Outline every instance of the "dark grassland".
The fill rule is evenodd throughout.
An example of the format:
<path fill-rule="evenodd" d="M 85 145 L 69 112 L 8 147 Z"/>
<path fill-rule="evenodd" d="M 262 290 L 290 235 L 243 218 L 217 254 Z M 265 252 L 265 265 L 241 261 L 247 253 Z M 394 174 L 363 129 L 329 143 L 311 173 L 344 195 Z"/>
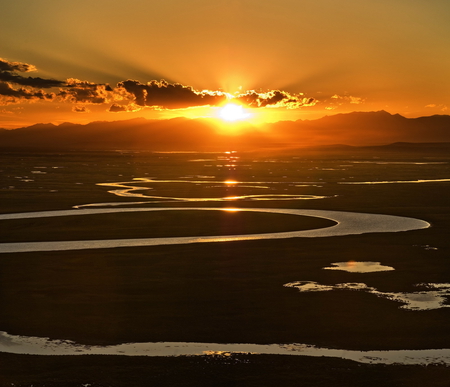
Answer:
<path fill-rule="evenodd" d="M 384 292 L 412 292 L 416 283 L 450 283 L 450 182 L 409 184 L 345 185 L 337 183 L 351 181 L 409 180 L 450 178 L 450 156 L 424 150 L 416 153 L 373 151 L 358 152 L 284 155 L 241 155 L 239 160 L 216 154 L 163 154 L 110 152 L 40 153 L 3 152 L 0 156 L 0 213 L 68 209 L 79 204 L 146 201 L 142 206 L 307 208 L 389 214 L 420 218 L 433 224 L 429 229 L 399 233 L 355 235 L 343 237 L 201 244 L 56 252 L 0 254 L 0 330 L 13 334 L 68 339 L 87 344 L 114 344 L 123 342 L 168 341 L 262 343 L 304 343 L 332 348 L 355 349 L 401 349 L 450 348 L 450 308 L 416 312 L 399 309 L 400 304 L 362 292 L 343 291 L 304 293 L 282 286 L 289 281 L 308 280 L 330 285 L 347 282 L 363 282 Z M 158 358 L 110 356 L 37 356 L 0 353 L 0 386 L 212 386 L 424 386 L 449 386 L 450 370 L 444 366 L 401 366 L 365 365 L 339 359 L 287 356 L 247 355 Z M 0 221 L 0 242 L 43 240 L 69 240 L 268 232 L 328 226 L 327 220 L 261 213 L 170 212 L 121 214 L 6 221 Z M 324 195 L 327 199 L 292 201 L 154 202 L 140 198 L 117 197 L 107 192 L 110 188 L 95 183 L 131 182 L 133 178 L 149 177 L 157 179 L 208 180 L 200 176 L 215 176 L 214 181 L 233 180 L 248 182 L 247 187 L 187 184 L 131 184 L 153 188 L 139 193 L 158 196 L 198 198 L 243 195 L 269 194 Z M 361 274 L 321 269 L 333 262 L 350 261 L 375 261 L 394 267 L 396 271 Z M 269 182 L 266 189 L 254 188 L 254 182 Z M 414 164 L 410 162 L 432 162 L 437 164 Z"/>

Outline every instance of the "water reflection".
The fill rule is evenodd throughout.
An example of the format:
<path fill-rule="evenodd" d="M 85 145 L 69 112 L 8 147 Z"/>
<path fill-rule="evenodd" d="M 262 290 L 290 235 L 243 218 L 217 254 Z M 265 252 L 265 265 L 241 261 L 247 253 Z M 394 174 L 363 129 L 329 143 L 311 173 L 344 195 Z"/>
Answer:
<path fill-rule="evenodd" d="M 417 162 L 397 161 L 349 161 L 350 163 L 357 164 L 369 164 L 390 165 L 396 165 L 394 164 L 403 165 L 433 165 L 448 164 L 448 162 L 422 162 L 424 161 Z"/>
<path fill-rule="evenodd" d="M 380 265 L 380 262 L 373 262 L 369 261 L 361 262 L 354 261 L 350 260 L 352 261 L 332 263 L 332 267 L 325 267 L 322 269 L 329 270 L 341 270 L 349 272 L 358 273 L 364 273 L 384 271 L 390 271 L 395 270 L 393 267 Z"/>
<path fill-rule="evenodd" d="M 145 194 L 137 191 L 142 191 L 153 190 L 153 187 L 146 187 L 136 186 L 135 183 L 156 184 L 189 184 L 202 185 L 206 188 L 216 188 L 223 187 L 265 189 L 270 189 L 268 185 L 277 186 L 289 184 L 296 187 L 301 186 L 317 186 L 315 182 L 286 182 L 266 181 L 244 182 L 229 179 L 224 181 L 216 180 L 202 180 L 211 176 L 202 176 L 196 175 L 197 178 L 202 177 L 202 179 L 194 179 L 190 176 L 186 179 L 160 180 L 149 178 L 135 178 L 130 182 L 99 183 L 96 185 L 116 188 L 107 192 L 120 197 L 135 197 L 148 199 L 155 203 L 178 202 L 209 202 L 236 201 L 299 200 L 323 199 L 333 197 L 334 196 L 291 194 L 279 194 L 275 193 L 269 194 L 256 194 L 234 195 L 215 197 L 196 197 L 192 198 L 184 197 L 162 196 Z M 76 208 L 83 208 L 82 204 Z M 99 206 L 104 205 L 101 202 Z M 128 202 L 123 205 L 129 205 Z"/>
<path fill-rule="evenodd" d="M 447 299 L 450 295 L 450 284 L 445 283 L 441 284 L 431 283 L 414 285 L 421 291 L 408 293 L 409 292 L 382 292 L 373 287 L 370 287 L 363 283 L 344 283 L 333 285 L 323 285 L 313 281 L 297 281 L 288 283 L 282 286 L 296 288 L 301 292 L 314 292 L 340 290 L 344 290 L 363 291 L 389 300 L 398 302 L 403 304 L 399 308 L 417 311 L 421 311 L 444 308 L 450 307 L 447 303 Z"/>
<path fill-rule="evenodd" d="M 323 348 L 310 345 L 294 343 L 290 344 L 251 344 L 227 343 L 164 342 L 128 343 L 104 346 L 95 346 L 83 345 L 67 340 L 52 340 L 47 338 L 12 335 L 5 332 L 0 332 L 0 352 L 19 354 L 42 355 L 110 355 L 133 356 L 171 356 L 228 355 L 236 353 L 259 354 L 289 355 L 319 357 L 332 357 L 345 359 L 368 364 L 404 364 L 415 365 L 440 364 L 450 365 L 450 349 L 405 350 L 363 351 Z"/>
<path fill-rule="evenodd" d="M 421 183 L 442 182 L 450 182 L 450 178 L 445 178 L 443 179 L 434 179 L 406 180 L 384 181 L 376 181 L 354 182 L 338 182 L 338 184 L 355 185 L 362 185 L 381 184 L 400 184 L 405 183 L 409 184 L 414 183 Z"/>
<path fill-rule="evenodd" d="M 0 243 L 0 253 L 32 252 L 43 251 L 59 251 L 106 248 L 188 244 L 198 243 L 281 239 L 303 237 L 309 238 L 352 235 L 377 232 L 395 232 L 421 229 L 430 227 L 429 223 L 418 219 L 386 215 L 317 210 L 307 210 L 272 208 L 247 208 L 233 210 L 317 217 L 335 221 L 336 225 L 329 227 L 318 229 L 284 232 L 225 236 L 146 238 L 102 240 L 31 242 L 7 243 Z M 137 212 L 166 211 L 223 211 L 223 208 L 206 208 L 202 207 L 192 208 L 144 208 L 91 208 L 68 210 L 22 213 L 0 214 L 0 220 L 41 218 L 63 216 L 70 216 L 89 215 L 124 212 L 124 213 Z"/>

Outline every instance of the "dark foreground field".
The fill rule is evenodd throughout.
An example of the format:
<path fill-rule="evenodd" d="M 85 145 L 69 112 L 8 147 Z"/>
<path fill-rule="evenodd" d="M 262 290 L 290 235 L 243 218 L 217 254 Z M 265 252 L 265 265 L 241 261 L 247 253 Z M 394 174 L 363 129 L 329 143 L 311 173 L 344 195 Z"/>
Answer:
<path fill-rule="evenodd" d="M 118 153 L 91 153 L 38 154 L 6 153 L 1 156 L 0 213 L 68 209 L 79 204 L 140 201 L 149 206 L 190 206 L 307 208 L 376 213 L 413 217 L 431 222 L 432 228 L 408 232 L 325 238 L 258 241 L 36 253 L 0 254 L 0 330 L 11 334 L 72 340 L 84 344 L 110 345 L 125 342 L 172 341 L 234 343 L 305 343 L 324 347 L 360 350 L 450 348 L 450 308 L 421 311 L 400 309 L 401 304 L 365 292 L 347 291 L 304 293 L 282 286 L 288 282 L 306 280 L 326 284 L 361 282 L 384 292 L 413 292 L 417 283 L 445 283 L 449 281 L 450 182 L 409 183 L 352 185 L 341 182 L 434 180 L 450 178 L 450 158 L 432 153 L 371 153 L 362 154 L 271 156 L 239 155 L 181 155 Z M 289 386 L 450 386 L 450 370 L 445 365 L 409 366 L 367 365 L 341 359 L 242 354 L 163 358 L 111 356 L 37 356 L 0 353 L 0 386 L 269 386 L 283 384 Z M 187 213 L 165 212 L 157 215 L 129 214 L 72 218 L 0 221 L 1 242 L 41 240 L 65 240 L 268 232 L 328 226 L 325 220 L 271 214 L 251 213 Z M 192 202 L 113 195 L 97 183 L 129 182 L 144 177 L 170 181 L 163 184 L 145 183 L 149 190 L 138 192 L 165 198 L 199 198 Z M 368 273 L 322 270 L 331 263 L 350 261 L 376 261 L 394 267 L 396 271 Z M 251 201 L 247 200 L 199 201 L 210 198 L 262 195 L 317 195 L 323 199 Z M 228 179 L 246 184 L 220 184 Z M 194 183 L 210 179 L 211 184 Z"/>
<path fill-rule="evenodd" d="M 331 386 L 360 387 L 391 387 L 404 386 L 413 387 L 434 386 L 445 387 L 449 385 L 450 370 L 444 366 L 403 366 L 363 365 L 353 362 L 339 359 L 286 356 L 254 355 L 236 354 L 228 357 L 216 356 L 157 358 L 109 356 L 47 357 L 0 354 L 2 374 L 1 381 L 3 386 L 38 386 L 53 387 L 58 386 L 77 387 L 82 386 L 99 387 L 146 386 L 179 387 L 216 386 L 220 387 L 239 386 L 247 387 L 278 386 L 327 387 Z"/>

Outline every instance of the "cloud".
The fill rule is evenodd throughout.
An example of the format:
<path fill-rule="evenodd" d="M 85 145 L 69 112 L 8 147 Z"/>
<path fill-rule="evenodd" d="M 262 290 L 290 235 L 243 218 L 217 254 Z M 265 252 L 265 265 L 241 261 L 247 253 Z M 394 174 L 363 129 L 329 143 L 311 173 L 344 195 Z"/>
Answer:
<path fill-rule="evenodd" d="M 36 67 L 30 64 L 19 62 L 13 62 L 0 58 L 0 104 L 3 105 L 18 103 L 25 101 L 31 102 L 29 101 L 45 100 L 50 101 L 55 99 L 55 93 L 51 92 L 43 92 L 42 88 L 46 89 L 64 85 L 66 82 L 52 79 L 45 79 L 38 77 L 25 77 L 16 73 L 22 73 L 36 71 Z"/>
<path fill-rule="evenodd" d="M 282 107 L 292 109 L 308 106 L 313 106 L 318 102 L 313 98 L 307 98 L 302 93 L 298 94 L 293 94 L 283 91 L 277 90 L 273 90 L 266 92 L 259 92 L 252 90 L 237 94 L 233 96 L 221 91 L 216 91 L 206 90 L 198 91 L 191 87 L 177 83 L 171 84 L 164 80 L 159 81 L 153 80 L 146 84 L 133 80 L 129 80 L 118 83 L 116 93 L 123 94 L 124 90 L 136 105 L 167 109 L 175 109 L 202 106 L 218 106 L 230 99 L 253 108 L 274 107 Z M 110 111 L 124 111 L 123 109 L 116 106 L 110 108 Z"/>
<path fill-rule="evenodd" d="M 0 109 L 0 115 L 11 115 L 15 114 L 14 111 L 9 110 L 5 109 Z"/>
<path fill-rule="evenodd" d="M 26 63 L 8 61 L 0 58 L 0 94 L 2 103 L 18 103 L 25 100 L 29 100 L 44 99 L 49 100 L 54 99 L 56 93 L 46 93 L 39 89 L 44 88 L 59 88 L 58 96 L 64 101 L 75 103 L 79 103 L 102 104 L 108 101 L 109 93 L 113 92 L 110 86 L 106 84 L 98 84 L 86 81 L 82 81 L 74 78 L 70 78 L 64 81 L 52 79 L 46 79 L 38 77 L 25 77 L 17 73 L 36 71 L 36 67 Z"/>
<path fill-rule="evenodd" d="M 110 112 L 115 112 L 113 113 L 120 112 L 125 112 L 127 111 L 127 107 L 123 105 L 113 104 L 109 109 Z"/>
<path fill-rule="evenodd" d="M 446 105 L 442 104 L 437 104 L 431 103 L 433 104 L 429 104 L 424 107 L 427 108 L 436 108 L 442 111 L 447 111 L 448 109 L 448 107 Z"/>
<path fill-rule="evenodd" d="M 294 94 L 279 90 L 274 90 L 266 92 L 257 92 L 252 90 L 237 95 L 233 98 L 250 107 L 260 108 L 265 107 L 277 107 L 275 108 L 284 107 L 290 109 L 294 109 L 307 106 L 313 106 L 318 102 L 313 98 L 304 97 L 304 93 Z"/>
<path fill-rule="evenodd" d="M 145 84 L 139 82 L 134 80 L 127 80 L 118 83 L 118 89 L 124 90 L 133 98 L 133 102 L 137 105 L 157 108 L 172 109 L 176 109 L 208 105 L 215 106 L 227 100 L 227 96 L 224 92 L 203 90 L 204 91 L 195 91 L 192 87 L 183 85 L 178 83 L 171 84 L 163 80 L 159 81 L 153 80 Z"/>
<path fill-rule="evenodd" d="M 72 109 L 73 112 L 80 113 L 88 113 L 91 111 L 84 106 L 74 106 Z"/>
<path fill-rule="evenodd" d="M 23 87 L 16 89 L 12 88 L 9 83 L 0 81 L 0 104 L 5 105 L 13 103 L 17 103 L 23 100 L 31 101 L 40 100 L 45 100 L 49 101 L 55 98 L 55 93 L 47 93 L 42 90 L 36 90 L 32 88 L 27 88 Z"/>
<path fill-rule="evenodd" d="M 51 79 L 45 79 L 38 77 L 24 77 L 12 73 L 7 71 L 2 71 L 0 74 L 0 81 L 4 81 L 23 86 L 28 86 L 42 88 L 50 88 L 60 86 L 64 86 L 65 82 L 57 80 Z"/>
<path fill-rule="evenodd" d="M 37 70 L 36 67 L 30 64 L 10 61 L 0 58 L 0 104 L 20 103 L 24 101 L 45 100 L 53 100 L 77 104 L 95 104 L 99 105 L 114 102 L 107 110 L 112 113 L 137 111 L 147 107 L 155 109 L 181 109 L 204 106 L 219 106 L 228 101 L 233 100 L 253 108 L 267 108 L 265 107 L 296 109 L 303 107 L 316 105 L 318 101 L 313 98 L 306 98 L 303 93 L 294 94 L 280 90 L 271 90 L 264 92 L 252 90 L 241 92 L 231 95 L 220 90 L 197 90 L 190 86 L 177 83 L 170 83 L 164 80 L 152 80 L 146 83 L 130 79 L 119 82 L 113 90 L 108 84 L 102 84 L 71 78 L 66 80 L 48 79 L 37 77 L 26 77 L 22 74 Z M 357 97 L 340 97 L 349 99 L 350 103 L 360 103 Z M 85 107 L 74 108 L 74 112 L 86 112 Z M 55 92 L 45 92 L 41 89 L 51 89 Z"/>
<path fill-rule="evenodd" d="M 18 62 L 10 62 L 0 58 L 0 81 L 7 82 L 23 86 L 28 86 L 42 88 L 50 88 L 59 86 L 63 86 L 65 82 L 53 79 L 45 79 L 38 77 L 24 77 L 21 75 L 16 74 L 16 72 L 25 72 L 36 71 L 36 67 L 32 65 L 24 63 Z"/>
<path fill-rule="evenodd" d="M 109 109 L 108 111 L 111 112 L 115 113 L 124 112 L 134 112 L 138 111 L 142 109 L 142 107 L 136 105 L 132 103 L 133 104 L 125 105 L 120 105 L 116 103 L 114 103 Z"/>
<path fill-rule="evenodd" d="M 71 78 L 66 81 L 68 89 L 61 89 L 58 94 L 63 100 L 68 101 L 75 103 L 79 103 L 102 104 L 109 101 L 109 94 L 112 90 L 110 86 L 106 84 L 97 84 L 72 78 Z"/>
<path fill-rule="evenodd" d="M 356 97 L 347 95 L 341 96 L 336 94 L 331 97 L 331 98 L 335 100 L 344 102 L 348 102 L 351 104 L 361 104 L 365 102 L 365 99 L 360 97 Z"/>
<path fill-rule="evenodd" d="M 36 67 L 33 65 L 28 64 L 19 62 L 11 62 L 6 60 L 2 58 L 0 58 L 0 71 L 14 72 L 15 71 L 23 72 L 36 71 Z"/>

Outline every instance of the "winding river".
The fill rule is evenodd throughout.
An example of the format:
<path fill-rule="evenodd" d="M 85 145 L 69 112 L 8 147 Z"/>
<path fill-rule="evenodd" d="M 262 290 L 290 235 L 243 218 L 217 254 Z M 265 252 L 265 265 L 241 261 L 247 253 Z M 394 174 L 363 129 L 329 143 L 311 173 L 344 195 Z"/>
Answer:
<path fill-rule="evenodd" d="M 279 239 L 303 237 L 309 238 L 339 236 L 381 232 L 395 232 L 415 230 L 431 227 L 429 223 L 422 220 L 411 218 L 387 215 L 322 210 L 249 208 L 242 209 L 206 208 L 202 207 L 194 208 L 128 208 L 78 209 L 55 211 L 4 214 L 0 215 L 0 220 L 17 219 L 25 219 L 64 216 L 75 216 L 124 212 L 180 211 L 186 210 L 211 211 L 246 211 L 307 216 L 323 218 L 338 222 L 333 226 L 319 229 L 285 232 L 223 236 L 144 238 L 99 240 L 61 241 L 6 243 L 0 244 L 0 253 L 36 252 L 43 251 L 57 251 L 91 249 L 144 246 L 175 245 L 194 243 L 243 241 L 270 239 Z"/>
<path fill-rule="evenodd" d="M 322 357 L 323 356 L 347 359 L 362 363 L 379 364 L 396 364 L 423 365 L 440 363 L 450 365 L 450 349 L 406 350 L 374 351 L 361 351 L 323 348 L 304 344 L 251 344 L 217 343 L 171 342 L 128 343 L 106 346 L 91 346 L 78 344 L 72 341 L 64 340 L 51 340 L 46 338 L 11 335 L 5 332 L 0 332 L 0 351 L 17 354 L 48 355 L 111 355 L 134 356 L 187 356 L 210 355 L 228 355 L 234 353 L 287 355 Z"/>
<path fill-rule="evenodd" d="M 386 215 L 335 211 L 292 209 L 238 208 L 147 208 L 93 208 L 23 213 L 1 214 L 0 221 L 6 221 L 10 219 L 26 219 L 65 216 L 74 216 L 126 212 L 179 211 L 187 210 L 210 211 L 246 211 L 307 216 L 323 218 L 335 221 L 336 225 L 327 228 L 287 232 L 224 236 L 145 238 L 104 240 L 95 240 L 0 243 L 0 253 L 10 253 L 94 249 L 141 246 L 173 245 L 177 244 L 260 240 L 264 239 L 305 238 L 340 236 L 370 233 L 407 231 L 428 228 L 431 224 L 422 220 L 411 218 Z M 47 338 L 13 335 L 0 331 L 0 351 L 17 354 L 52 355 L 115 355 L 138 356 L 225 355 L 232 353 L 273 354 L 338 357 L 364 363 L 395 364 L 426 364 L 439 363 L 450 364 L 450 349 L 378 351 L 357 351 L 323 348 L 302 344 L 238 344 L 192 343 L 188 342 L 128 343 L 106 346 L 88 346 L 65 340 L 52 340 Z"/>

